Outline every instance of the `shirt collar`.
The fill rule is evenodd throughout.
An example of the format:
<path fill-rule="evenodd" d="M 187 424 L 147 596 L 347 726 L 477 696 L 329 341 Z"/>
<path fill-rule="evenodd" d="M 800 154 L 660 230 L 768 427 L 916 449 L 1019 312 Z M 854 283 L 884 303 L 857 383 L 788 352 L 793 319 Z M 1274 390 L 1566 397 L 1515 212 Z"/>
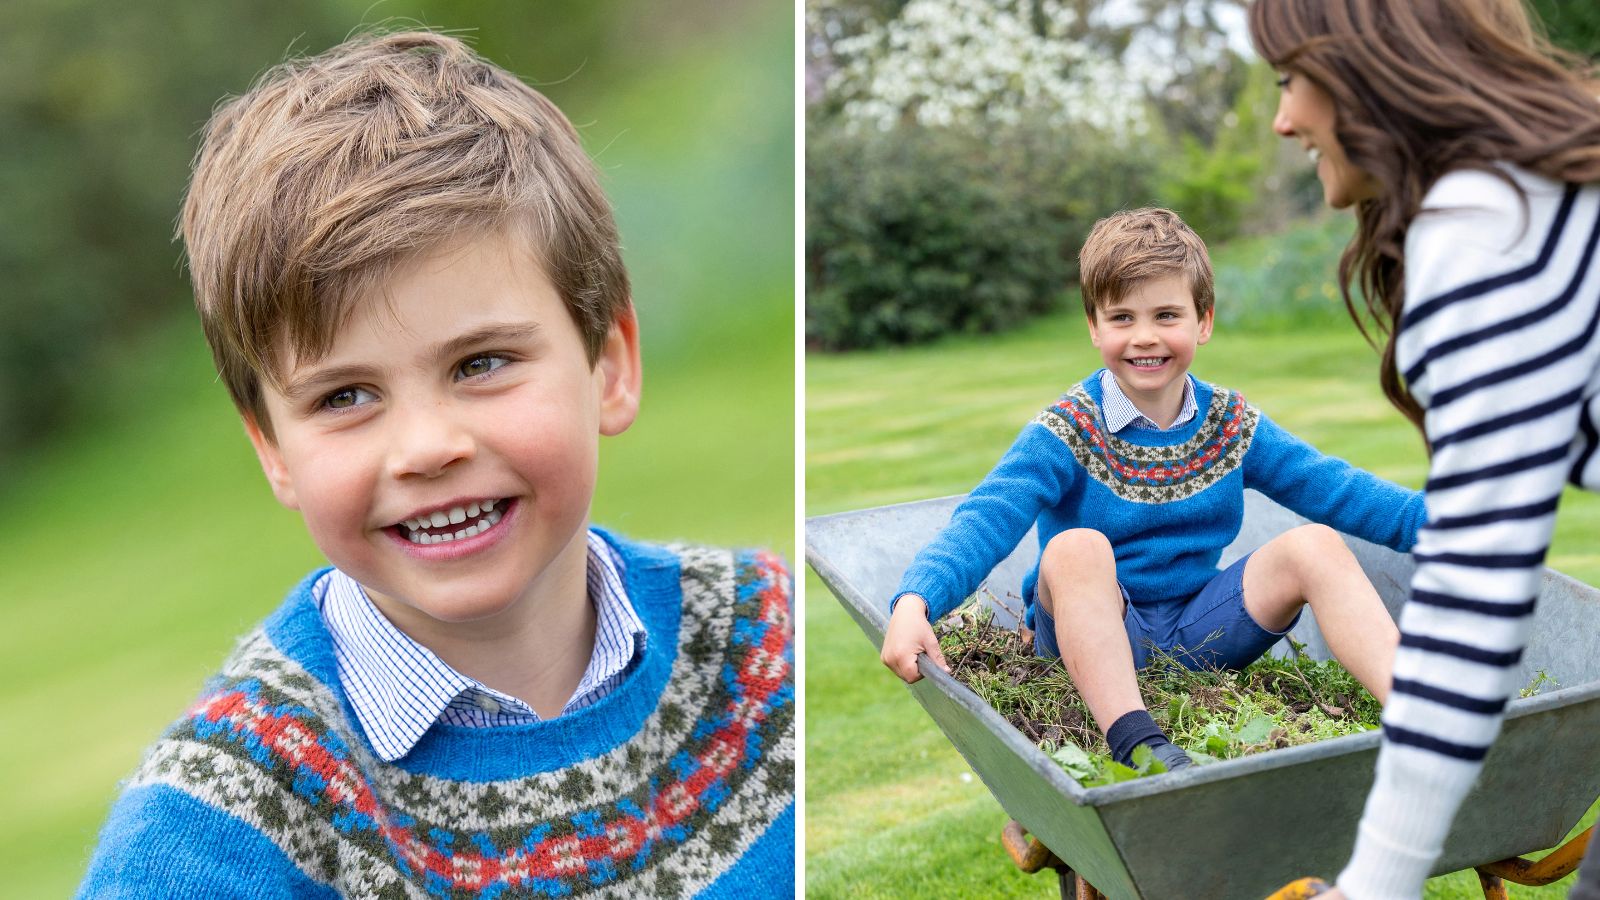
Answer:
<path fill-rule="evenodd" d="M 355 580 L 334 568 L 312 588 L 332 640 L 340 682 L 361 725 L 378 756 L 391 763 L 407 754 L 435 722 L 483 727 L 540 721 L 538 715 L 522 701 L 497 691 L 453 669 L 430 650 L 400 631 L 375 607 Z M 563 709 L 563 715 L 597 702 L 618 685 L 625 669 L 645 643 L 647 633 L 625 590 L 622 560 L 595 530 L 587 533 L 587 591 L 596 611 L 595 647 L 577 688 Z"/>
<path fill-rule="evenodd" d="M 1186 374 L 1184 378 L 1183 400 L 1177 417 L 1171 425 L 1163 429 L 1141 412 L 1125 394 L 1109 369 L 1101 370 L 1100 381 L 1102 392 L 1101 410 L 1108 430 L 1113 433 L 1119 432 L 1132 425 L 1159 431 L 1174 429 L 1184 425 L 1194 418 L 1198 412 L 1192 378 Z"/>

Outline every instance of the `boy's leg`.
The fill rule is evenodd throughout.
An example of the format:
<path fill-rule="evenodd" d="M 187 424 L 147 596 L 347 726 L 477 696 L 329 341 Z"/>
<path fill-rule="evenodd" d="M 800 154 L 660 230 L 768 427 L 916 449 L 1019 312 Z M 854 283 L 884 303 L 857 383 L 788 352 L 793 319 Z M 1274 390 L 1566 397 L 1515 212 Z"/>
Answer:
<path fill-rule="evenodd" d="M 1116 577 L 1114 552 L 1105 536 L 1090 529 L 1072 529 L 1057 535 L 1047 545 L 1041 558 L 1037 600 L 1054 627 L 1054 633 L 1063 663 L 1119 761 L 1128 763 L 1134 748 L 1147 743 L 1171 770 L 1191 764 L 1191 760 L 1169 741 L 1146 712 L 1137 685 L 1132 648 L 1124 622 L 1124 601 Z"/>
<path fill-rule="evenodd" d="M 1124 625 L 1124 604 L 1116 577 L 1114 554 L 1107 538 L 1091 529 L 1072 529 L 1056 535 L 1045 548 L 1040 563 L 1037 600 L 1054 621 L 1056 642 L 1065 667 L 1103 732 L 1122 715 L 1143 707 L 1136 680 L 1132 650 Z"/>
<path fill-rule="evenodd" d="M 1294 528 L 1269 541 L 1250 556 L 1243 575 L 1245 608 L 1259 625 L 1269 631 L 1281 631 L 1288 627 L 1303 604 L 1310 604 L 1322 634 L 1334 655 L 1380 703 L 1385 702 L 1391 681 L 1393 661 L 1399 639 L 1397 627 L 1361 567 L 1337 533 L 1326 526 L 1312 524 Z"/>

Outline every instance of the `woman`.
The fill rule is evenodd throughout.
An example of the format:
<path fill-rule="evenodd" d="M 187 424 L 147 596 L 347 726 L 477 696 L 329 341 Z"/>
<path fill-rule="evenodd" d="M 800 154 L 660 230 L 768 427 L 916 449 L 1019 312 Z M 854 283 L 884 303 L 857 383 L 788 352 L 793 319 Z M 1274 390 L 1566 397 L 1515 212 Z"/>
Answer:
<path fill-rule="evenodd" d="M 1256 0 L 1249 18 L 1256 49 L 1279 71 L 1282 93 L 1274 130 L 1307 148 L 1331 207 L 1354 209 L 1360 227 L 1340 262 L 1340 282 L 1353 317 L 1359 292 L 1384 339 L 1381 382 L 1388 398 L 1422 431 L 1430 449 L 1429 519 L 1415 550 L 1418 566 L 1405 609 L 1376 777 L 1339 891 L 1358 899 L 1419 896 L 1454 816 L 1500 726 L 1505 703 L 1515 687 L 1561 489 L 1569 482 L 1600 490 L 1600 339 L 1595 332 L 1600 309 L 1600 102 L 1575 67 L 1537 37 L 1519 0 Z M 1600 847 L 1592 853 L 1576 897 L 1600 897 Z"/>

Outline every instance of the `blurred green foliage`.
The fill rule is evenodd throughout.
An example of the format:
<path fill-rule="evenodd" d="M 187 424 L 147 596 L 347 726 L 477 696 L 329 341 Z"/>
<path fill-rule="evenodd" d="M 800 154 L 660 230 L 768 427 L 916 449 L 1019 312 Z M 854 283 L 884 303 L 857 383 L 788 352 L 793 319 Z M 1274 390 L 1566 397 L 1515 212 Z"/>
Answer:
<path fill-rule="evenodd" d="M 1559 46 L 1592 59 L 1600 58 L 1600 5 L 1587 0 L 1530 0 L 1529 7 L 1542 21 L 1551 40 Z"/>
<path fill-rule="evenodd" d="M 841 349 L 925 341 L 950 332 L 988 332 L 1011 327 L 1054 307 L 1076 272 L 1077 249 L 1093 222 L 1111 210 L 1142 203 L 1150 195 L 1155 169 L 1154 157 L 1127 150 L 1086 128 L 1066 134 L 1028 125 L 983 133 L 905 125 L 891 132 L 852 128 L 828 120 L 808 128 L 806 182 L 806 330 L 808 341 L 821 348 Z"/>
<path fill-rule="evenodd" d="M 485 55 L 539 87 L 574 118 L 613 191 L 647 326 L 652 348 L 688 352 L 697 337 L 677 327 L 688 304 L 701 302 L 692 265 L 636 252 L 654 248 L 631 228 L 707 229 L 705 247 L 740 248 L 719 258 L 730 278 L 746 284 L 792 264 L 792 224 L 789 217 L 792 171 L 791 72 L 773 61 L 789 52 L 793 35 L 785 17 L 702 0 L 658 4 L 612 0 L 584 3 L 445 0 L 290 0 L 269 4 L 175 0 L 105 7 L 76 0 L 9 0 L 0 45 L 0 215 L 0 464 L 84 414 L 84 400 L 95 392 L 96 364 L 110 349 L 193 313 L 174 225 L 201 127 L 220 98 L 243 92 L 263 70 L 289 56 L 319 52 L 361 27 L 433 26 L 461 33 Z M 715 60 L 686 68 L 684 48 L 718 40 L 751 66 L 736 92 L 704 79 Z M 683 89 L 629 106 L 618 86 L 666 63 L 675 66 Z M 722 105 L 717 129 L 687 133 L 679 126 L 708 101 Z M 761 28 L 765 39 L 731 44 L 728 37 L 748 28 Z M 729 301 L 724 310 L 749 324 L 748 305 Z M 683 190 L 664 192 L 660 187 L 689 179 Z M 666 171 L 638 163 L 665 161 Z M 0 484 L 14 470 L 0 465 Z"/>
<path fill-rule="evenodd" d="M 1240 239 L 1212 250 L 1217 319 L 1220 326 L 1257 332 L 1320 327 L 1353 327 L 1337 286 L 1337 262 L 1354 232 L 1354 218 L 1344 214 L 1325 214 L 1311 220 L 1299 222 L 1275 234 Z"/>

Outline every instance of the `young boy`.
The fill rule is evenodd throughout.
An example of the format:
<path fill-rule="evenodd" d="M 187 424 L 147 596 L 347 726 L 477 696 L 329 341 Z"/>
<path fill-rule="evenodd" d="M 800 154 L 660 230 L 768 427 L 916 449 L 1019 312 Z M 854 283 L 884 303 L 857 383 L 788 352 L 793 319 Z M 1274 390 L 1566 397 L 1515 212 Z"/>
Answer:
<path fill-rule="evenodd" d="M 792 638 L 788 574 L 772 554 L 642 545 L 588 526 L 600 435 L 620 434 L 635 419 L 641 387 L 638 334 L 611 210 L 570 123 L 547 99 L 448 36 L 413 33 L 360 37 L 317 58 L 282 64 L 212 118 L 196 163 L 181 222 L 201 317 L 217 362 L 276 498 L 298 511 L 333 568 L 313 572 L 231 656 L 200 698 L 152 748 L 114 806 L 80 892 L 84 896 L 792 896 L 794 851 Z"/>
<path fill-rule="evenodd" d="M 1214 321 L 1212 273 L 1205 246 L 1173 212 L 1141 208 L 1097 222 L 1081 253 L 1081 285 L 1091 339 L 1106 364 L 1029 423 L 1003 458 L 954 513 L 950 525 L 917 556 L 900 581 L 882 651 L 882 662 L 908 683 L 918 680 L 916 657 L 923 652 L 946 669 L 930 624 L 965 599 L 1036 523 L 1041 557 L 1023 584 L 1025 620 L 1034 630 L 1037 654 L 1061 657 L 1119 762 L 1129 763 L 1135 748 L 1146 744 L 1172 770 L 1193 762 L 1164 736 L 1143 706 L 1134 675 L 1154 645 L 1192 666 L 1243 667 L 1261 655 L 1291 627 L 1308 603 L 1333 653 L 1381 703 L 1387 693 L 1398 630 L 1353 556 L 1330 526 L 1402 552 L 1410 549 L 1425 515 L 1422 497 L 1316 451 L 1278 427 L 1234 392 L 1187 375 L 1198 347 L 1209 341 Z M 1318 524 L 1291 529 L 1219 573 L 1218 556 L 1240 531 L 1244 488 L 1255 488 Z"/>

